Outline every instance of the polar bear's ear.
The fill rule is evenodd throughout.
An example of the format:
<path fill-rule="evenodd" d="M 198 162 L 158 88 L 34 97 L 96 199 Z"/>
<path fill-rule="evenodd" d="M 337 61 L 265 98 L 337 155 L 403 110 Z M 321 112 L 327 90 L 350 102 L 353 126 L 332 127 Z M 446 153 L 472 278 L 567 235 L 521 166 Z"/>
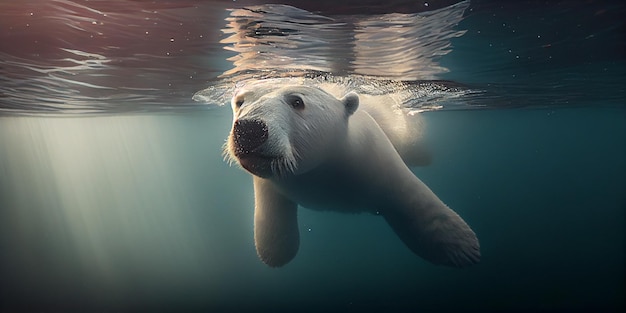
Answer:
<path fill-rule="evenodd" d="M 348 116 L 352 114 L 356 111 L 359 105 L 359 98 L 357 94 L 353 92 L 350 92 L 341 99 L 342 102 L 346 108 L 346 112 L 347 116 Z"/>

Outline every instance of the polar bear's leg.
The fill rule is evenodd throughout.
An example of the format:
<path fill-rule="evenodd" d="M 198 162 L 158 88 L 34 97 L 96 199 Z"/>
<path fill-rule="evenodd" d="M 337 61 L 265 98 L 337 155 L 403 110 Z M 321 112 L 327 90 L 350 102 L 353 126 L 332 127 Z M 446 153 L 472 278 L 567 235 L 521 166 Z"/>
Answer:
<path fill-rule="evenodd" d="M 475 234 L 463 219 L 448 207 L 425 185 L 420 181 L 416 181 L 419 186 L 408 202 L 404 202 L 403 205 L 383 211 L 383 215 L 391 227 L 401 239 L 414 253 L 435 264 L 457 267 L 464 267 L 480 262 L 480 249 L 478 240 Z"/>
<path fill-rule="evenodd" d="M 409 248 L 415 253 L 425 259 L 435 264 L 456 267 L 465 267 L 479 262 L 480 258 L 479 243 L 474 233 L 469 227 L 456 213 L 449 209 L 438 216 L 433 217 L 429 222 L 431 223 L 424 227 L 421 222 L 416 221 L 414 216 L 409 216 L 396 212 L 391 212 L 384 214 L 384 217 L 396 233 Z"/>
<path fill-rule="evenodd" d="M 254 182 L 255 202 L 254 225 L 254 232 L 255 244 L 258 256 L 265 263 L 270 266 L 275 267 L 283 266 L 296 256 L 299 245 L 299 233 L 297 221 L 297 204 L 288 199 L 277 191 L 270 181 L 254 176 Z"/>

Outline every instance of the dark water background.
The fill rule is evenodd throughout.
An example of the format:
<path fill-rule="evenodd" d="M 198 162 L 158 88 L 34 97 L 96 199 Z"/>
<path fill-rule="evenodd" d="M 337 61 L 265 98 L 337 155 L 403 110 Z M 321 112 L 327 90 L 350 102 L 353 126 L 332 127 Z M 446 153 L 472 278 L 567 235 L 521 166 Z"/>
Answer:
<path fill-rule="evenodd" d="M 411 40 L 376 46 L 394 36 L 375 37 L 391 23 L 401 23 L 407 15 L 376 19 L 377 14 L 423 12 L 424 2 L 284 2 L 316 14 L 298 11 L 297 20 L 315 23 L 269 28 L 250 38 L 272 42 L 225 51 L 228 24 L 235 8 L 258 4 L 251 1 L 157 1 L 77 2 L 34 1 L 0 2 L 0 218 L 0 311 L 5 312 L 124 312 L 128 311 L 269 312 L 443 312 L 472 311 L 621 312 L 624 307 L 624 211 L 626 207 L 626 117 L 624 105 L 624 4 L 620 1 L 472 1 L 460 16 L 447 10 L 444 18 L 423 21 L 430 11 L 407 17 L 420 27 L 405 27 L 418 43 L 412 53 L 403 53 L 395 60 L 390 50 L 415 44 Z M 411 254 L 380 217 L 299 211 L 301 244 L 298 256 L 284 268 L 269 269 L 256 258 L 252 234 L 253 197 L 250 176 L 222 162 L 221 148 L 231 123 L 230 109 L 216 102 L 227 95 L 235 81 L 285 75 L 284 69 L 295 64 L 291 70 L 325 71 L 382 88 L 404 88 L 417 96 L 416 108 L 436 100 L 444 109 L 424 113 L 428 140 L 435 156 L 433 164 L 413 171 L 468 222 L 480 237 L 483 260 L 476 266 L 461 270 L 433 266 Z M 301 50 L 289 50 L 290 36 L 290 30 L 299 30 L 310 58 L 270 65 L 282 71 L 261 71 L 262 62 L 231 63 L 248 48 L 295 57 Z M 208 103 L 193 101 L 193 95 L 209 86 L 215 93 Z M 386 69 L 382 82 L 367 76 L 372 70 Z M 427 89 L 411 83 L 425 80 L 443 88 Z M 355 37 L 378 39 L 341 45 L 342 40 Z"/>

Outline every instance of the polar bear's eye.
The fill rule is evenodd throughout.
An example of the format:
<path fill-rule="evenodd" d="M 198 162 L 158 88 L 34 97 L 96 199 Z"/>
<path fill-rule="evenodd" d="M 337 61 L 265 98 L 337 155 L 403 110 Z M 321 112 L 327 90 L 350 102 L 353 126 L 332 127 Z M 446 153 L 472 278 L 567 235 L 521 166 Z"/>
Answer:
<path fill-rule="evenodd" d="M 243 99 L 237 99 L 235 102 L 235 106 L 237 107 L 241 107 L 243 105 L 244 101 Z"/>
<path fill-rule="evenodd" d="M 303 109 L 304 107 L 304 103 L 302 99 L 299 96 L 295 95 L 289 95 L 286 100 L 289 105 L 296 109 Z"/>

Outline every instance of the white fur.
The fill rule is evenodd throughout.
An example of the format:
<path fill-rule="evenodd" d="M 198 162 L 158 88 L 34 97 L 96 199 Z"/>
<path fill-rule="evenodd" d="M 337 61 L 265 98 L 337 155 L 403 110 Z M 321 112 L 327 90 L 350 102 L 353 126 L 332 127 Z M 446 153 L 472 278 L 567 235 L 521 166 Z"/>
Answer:
<path fill-rule="evenodd" d="M 270 162 L 272 167 L 247 168 L 254 175 L 255 197 L 255 242 L 260 258 L 270 266 L 283 266 L 295 256 L 299 244 L 296 214 L 297 204 L 311 209 L 347 212 L 379 212 L 412 251 L 433 263 L 461 267 L 477 263 L 480 257 L 478 240 L 469 226 L 410 171 L 405 162 L 424 163 L 429 161 L 420 142 L 423 125 L 420 120 L 409 117 L 397 107 L 376 101 L 392 101 L 384 96 L 364 97 L 349 93 L 340 99 L 330 93 L 338 91 L 328 86 L 324 89 L 306 86 L 290 86 L 271 88 L 266 85 L 259 85 L 240 91 L 233 99 L 234 121 L 250 120 L 261 121 L 267 125 L 267 140 L 253 151 L 264 158 L 251 159 L 255 162 Z M 227 153 L 236 163 L 243 161 L 234 154 L 237 144 L 233 130 L 226 146 Z M 294 96 L 304 101 L 304 106 L 296 108 L 290 105 Z"/>

